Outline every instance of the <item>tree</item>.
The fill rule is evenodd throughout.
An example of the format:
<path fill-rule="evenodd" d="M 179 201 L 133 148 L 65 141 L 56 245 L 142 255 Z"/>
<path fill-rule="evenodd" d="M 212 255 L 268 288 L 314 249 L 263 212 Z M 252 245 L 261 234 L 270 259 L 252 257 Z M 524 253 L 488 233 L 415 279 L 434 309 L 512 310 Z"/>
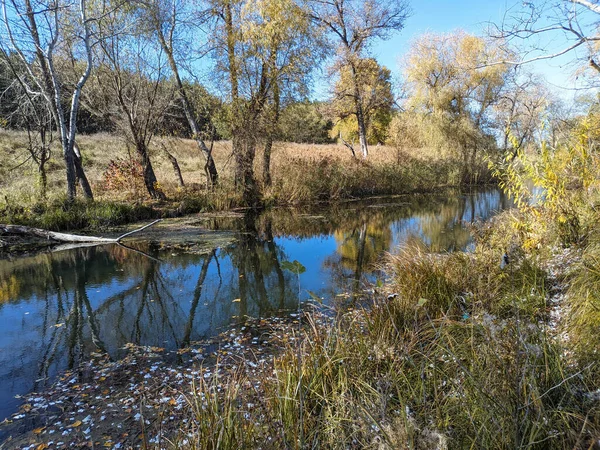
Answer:
<path fill-rule="evenodd" d="M 282 95 L 292 99 L 295 93 L 304 91 L 310 81 L 310 76 L 314 68 L 323 57 L 321 35 L 312 25 L 304 10 L 292 0 L 255 0 L 244 5 L 244 40 L 251 42 L 267 67 L 268 83 L 271 87 L 265 108 L 264 146 L 262 178 L 265 185 L 271 185 L 270 161 L 273 142 L 278 132 L 282 99 Z"/>
<path fill-rule="evenodd" d="M 528 144 L 532 144 L 535 140 L 535 134 L 542 126 L 551 98 L 550 93 L 541 80 L 530 74 L 519 75 L 517 71 L 511 71 L 504 90 L 500 94 L 498 100 L 493 107 L 496 120 L 501 128 L 502 148 L 505 152 L 511 150 L 515 158 L 518 150 Z"/>
<path fill-rule="evenodd" d="M 310 72 L 308 62 L 312 54 L 311 35 L 307 16 L 293 0 L 261 0 L 257 1 L 221 1 L 213 3 L 213 13 L 217 20 L 215 32 L 215 55 L 218 66 L 226 76 L 229 85 L 230 117 L 233 153 L 236 163 L 235 179 L 237 187 L 242 189 L 244 202 L 251 206 L 257 206 L 260 196 L 254 172 L 254 161 L 258 142 L 263 136 L 267 139 L 266 157 L 263 163 L 263 175 L 267 185 L 270 179 L 270 146 L 277 127 L 272 125 L 278 121 L 282 87 L 284 83 L 290 85 Z"/>
<path fill-rule="evenodd" d="M 574 66 L 579 72 L 591 67 L 596 76 L 600 71 L 599 50 L 600 34 L 597 24 L 600 17 L 600 4 L 590 0 L 555 0 L 551 1 L 538 1 L 518 3 L 506 12 L 504 21 L 500 24 L 491 24 L 490 33 L 492 37 L 507 45 L 516 45 L 522 58 L 500 58 L 495 61 L 496 64 L 520 65 L 542 60 L 558 58 L 564 55 L 571 55 L 575 62 Z M 564 42 L 563 46 L 556 49 L 556 42 Z M 584 50 L 583 55 L 579 50 Z"/>
<path fill-rule="evenodd" d="M 367 143 L 385 143 L 387 128 L 391 120 L 392 107 L 394 102 L 391 83 L 391 74 L 388 68 L 379 65 L 373 57 L 356 61 L 356 75 L 355 77 L 349 67 L 344 66 L 340 72 L 338 81 L 335 85 L 332 103 L 333 115 L 337 123 L 332 131 L 333 136 L 341 135 L 347 140 L 353 140 L 359 136 L 358 118 L 356 105 L 355 88 L 355 83 L 359 84 L 359 89 L 362 94 L 358 100 L 360 104 L 366 133 Z"/>
<path fill-rule="evenodd" d="M 0 108 L 0 118 L 4 124 L 27 131 L 27 155 L 26 160 L 17 164 L 21 166 L 31 160 L 36 164 L 39 177 L 40 196 L 46 198 L 47 188 L 46 164 L 51 158 L 51 146 L 54 136 L 54 125 L 51 112 L 43 99 L 31 94 L 20 81 L 26 72 L 20 59 L 17 55 L 4 54 L 0 48 L 0 99 L 2 100 Z"/>
<path fill-rule="evenodd" d="M 496 45 L 481 38 L 460 31 L 450 34 L 425 34 L 414 42 L 407 56 L 405 74 L 410 91 L 407 107 L 427 116 L 427 120 L 435 125 L 441 132 L 441 141 L 457 150 L 462 157 L 463 182 L 472 181 L 471 169 L 475 166 L 479 148 L 494 148 L 492 106 L 497 103 L 505 86 L 508 67 L 504 65 L 486 65 L 485 62 L 496 60 L 504 55 L 503 50 Z"/>
<path fill-rule="evenodd" d="M 287 142 L 325 144 L 332 143 L 329 133 L 333 125 L 331 121 L 326 118 L 322 112 L 325 108 L 324 104 L 316 102 L 302 101 L 304 102 L 292 102 L 284 106 L 280 115 L 279 122 L 278 139 Z"/>
<path fill-rule="evenodd" d="M 97 95 L 92 101 L 101 109 L 101 115 L 107 115 L 124 134 L 126 138 L 134 147 L 143 171 L 144 184 L 150 196 L 156 199 L 164 199 L 165 195 L 157 186 L 157 179 L 150 159 L 149 146 L 154 135 L 160 131 L 163 118 L 171 103 L 172 92 L 164 77 L 165 61 L 161 52 L 156 50 L 140 31 L 139 17 L 126 11 L 103 22 L 110 36 L 101 43 L 101 53 L 97 58 L 103 62 L 96 71 L 95 84 Z M 127 30 L 117 34 L 118 28 Z"/>
<path fill-rule="evenodd" d="M 58 0 L 51 3 L 34 0 L 1 0 L 3 23 L 5 32 L 0 38 L 19 56 L 26 70 L 25 75 L 20 76 L 19 82 L 30 92 L 42 97 L 52 113 L 54 121 L 59 131 L 66 169 L 67 189 L 67 200 L 74 201 L 76 194 L 76 183 L 78 178 L 86 198 L 93 199 L 92 191 L 84 172 L 80 156 L 75 149 L 76 124 L 80 103 L 81 92 L 91 73 L 93 64 L 92 48 L 99 39 L 99 35 L 94 28 L 100 18 L 106 14 L 106 3 L 89 5 L 87 0 L 79 0 L 76 5 Z M 70 55 L 80 55 L 83 65 L 75 86 L 66 86 L 56 68 L 57 54 L 60 50 Z M 64 32 L 70 26 L 74 31 L 68 35 Z M 69 105 L 63 100 L 70 96 Z"/>
<path fill-rule="evenodd" d="M 189 98 L 188 89 L 181 75 L 181 61 L 177 53 L 186 53 L 180 48 L 190 44 L 189 40 L 182 40 L 181 36 L 185 33 L 186 28 L 191 26 L 195 18 L 189 17 L 195 15 L 196 11 L 190 11 L 186 6 L 186 2 L 181 0 L 141 0 L 140 5 L 144 8 L 149 24 L 149 28 L 155 35 L 168 60 L 174 80 L 178 97 L 187 120 L 193 137 L 205 159 L 205 171 L 207 178 L 207 185 L 212 188 L 218 184 L 218 173 L 211 150 L 206 144 L 202 136 L 202 131 L 196 118 L 197 114 Z M 195 19 L 204 23 L 203 15 L 199 14 L 200 20 L 196 15 Z"/>
<path fill-rule="evenodd" d="M 368 54 L 369 47 L 376 39 L 388 39 L 392 33 L 401 30 L 410 12 L 407 2 L 403 0 L 309 0 L 310 17 L 323 27 L 338 43 L 338 48 L 336 62 L 333 67 L 334 72 L 346 68 L 349 72 L 359 139 L 363 159 L 368 156 L 367 128 L 364 115 L 362 98 L 365 94 L 359 81 L 360 63 Z"/>

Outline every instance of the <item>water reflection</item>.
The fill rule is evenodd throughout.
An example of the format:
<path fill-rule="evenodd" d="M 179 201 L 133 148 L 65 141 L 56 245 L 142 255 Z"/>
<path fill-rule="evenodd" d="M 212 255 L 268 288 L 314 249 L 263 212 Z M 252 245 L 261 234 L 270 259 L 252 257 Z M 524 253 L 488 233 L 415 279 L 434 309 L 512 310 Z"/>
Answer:
<path fill-rule="evenodd" d="M 299 299 L 306 300 L 308 290 L 330 299 L 341 292 L 356 292 L 364 282 L 376 276 L 375 267 L 385 253 L 404 243 L 426 246 L 433 251 L 450 251 L 467 248 L 471 241 L 468 224 L 479 219 L 486 219 L 499 210 L 510 206 L 497 190 L 469 195 L 422 196 L 406 199 L 350 204 L 326 210 L 303 211 L 275 210 L 256 218 L 212 220 L 210 226 L 235 230 L 233 243 L 219 248 L 206 242 L 207 236 L 198 231 L 185 236 L 184 244 L 174 245 L 168 238 L 134 242 L 131 249 L 112 245 L 41 254 L 0 263 L 0 421 L 18 407 L 17 395 L 40 389 L 62 370 L 74 367 L 93 352 L 107 352 L 117 359 L 128 342 L 174 350 L 188 346 L 190 342 L 214 335 L 245 316 L 264 317 L 297 307 Z M 308 269 L 301 277 L 301 294 L 294 275 L 281 269 L 284 260 L 298 260 Z"/>

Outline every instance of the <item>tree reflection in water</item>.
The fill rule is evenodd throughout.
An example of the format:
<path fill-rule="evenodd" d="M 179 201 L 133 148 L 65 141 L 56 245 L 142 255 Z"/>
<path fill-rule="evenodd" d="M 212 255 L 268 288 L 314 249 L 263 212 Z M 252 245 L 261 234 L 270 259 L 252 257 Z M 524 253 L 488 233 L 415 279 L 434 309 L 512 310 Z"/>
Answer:
<path fill-rule="evenodd" d="M 386 252 L 407 242 L 440 252 L 466 248 L 471 240 L 466 223 L 488 218 L 494 211 L 508 206 L 497 190 L 473 195 L 455 195 L 434 199 L 423 196 L 386 203 L 373 201 L 334 207 L 326 211 L 271 211 L 257 218 L 248 215 L 237 221 L 212 221 L 215 227 L 233 229 L 235 240 L 220 249 L 210 245 L 210 235 L 200 229 L 179 241 L 135 242 L 128 248 L 116 245 L 98 246 L 0 261 L 0 382 L 4 388 L 0 393 L 0 420 L 16 409 L 15 395 L 39 389 L 60 371 L 76 366 L 93 352 L 106 352 L 114 358 L 120 357 L 127 342 L 175 350 L 187 346 L 193 341 L 212 336 L 246 316 L 267 317 L 281 310 L 296 310 L 299 301 L 296 278 L 281 268 L 282 261 L 298 259 L 308 269 L 301 279 L 304 299 L 308 288 L 327 299 L 341 292 L 359 293 L 365 280 L 375 277 L 374 268 Z"/>

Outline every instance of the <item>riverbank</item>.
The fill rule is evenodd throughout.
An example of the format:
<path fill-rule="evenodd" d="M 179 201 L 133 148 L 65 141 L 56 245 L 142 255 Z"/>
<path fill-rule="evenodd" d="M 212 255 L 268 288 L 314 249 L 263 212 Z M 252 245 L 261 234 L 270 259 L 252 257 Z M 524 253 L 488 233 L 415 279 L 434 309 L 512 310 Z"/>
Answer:
<path fill-rule="evenodd" d="M 14 162 L 26 158 L 26 134 L 0 130 L 0 145 L 11 156 L 0 162 L 0 185 L 3 195 L 0 201 L 0 223 L 27 225 L 57 231 L 89 230 L 101 231 L 110 227 L 151 219 L 182 216 L 200 212 L 230 211 L 244 206 L 240 192 L 234 188 L 230 142 L 216 142 L 213 150 L 216 163 L 220 171 L 220 185 L 213 190 L 206 190 L 203 163 L 194 141 L 179 139 L 158 142 L 152 152 L 153 164 L 158 180 L 158 186 L 166 196 L 166 200 L 159 201 L 150 199 L 123 142 L 118 137 L 106 134 L 81 136 L 78 141 L 83 153 L 84 165 L 97 201 L 91 202 L 80 200 L 70 204 L 64 200 L 64 168 L 61 158 L 54 158 L 47 165 L 47 192 L 45 198 L 40 195 L 39 173 L 29 164 L 15 166 Z M 464 180 L 464 169 L 454 155 L 424 150 L 402 151 L 386 146 L 373 147 L 367 161 L 355 159 L 344 146 L 278 143 L 273 147 L 272 164 L 272 186 L 261 186 L 263 206 L 294 206 L 386 195 L 433 192 L 446 187 L 481 186 L 493 181 L 484 160 L 476 162 L 471 179 Z M 180 184 L 171 162 L 162 149 L 164 143 L 177 158 L 185 185 Z M 261 157 L 259 153 L 256 163 L 256 172 L 260 173 Z"/>
<path fill-rule="evenodd" d="M 53 449 L 75 445 L 125 448 L 129 445 L 152 448 L 276 448 L 314 446 L 325 448 L 530 448 L 594 448 L 600 435 L 599 378 L 594 336 L 588 317 L 584 328 L 572 320 L 582 308 L 582 277 L 594 254 L 589 246 L 572 245 L 567 252 L 557 244 L 538 251 L 524 248 L 512 225 L 514 218 L 508 215 L 480 227 L 473 253 L 432 254 L 413 248 L 389 258 L 386 266 L 390 281 L 386 286 L 372 286 L 356 309 L 334 309 L 335 320 L 307 307 L 302 317 L 250 322 L 225 333 L 220 338 L 172 354 L 186 364 L 165 359 L 161 349 L 130 347 L 130 354 L 117 364 L 100 358 L 67 375 L 46 393 L 30 395 L 11 428 L 30 421 L 29 431 L 6 443 L 21 448 L 37 448 L 50 442 Z"/>

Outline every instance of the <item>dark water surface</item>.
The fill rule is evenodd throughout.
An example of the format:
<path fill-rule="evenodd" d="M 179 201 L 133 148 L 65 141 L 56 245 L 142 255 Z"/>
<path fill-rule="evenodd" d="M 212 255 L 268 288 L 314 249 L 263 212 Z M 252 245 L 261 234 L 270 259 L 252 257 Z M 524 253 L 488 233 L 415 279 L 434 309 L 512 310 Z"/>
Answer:
<path fill-rule="evenodd" d="M 215 335 L 245 316 L 266 317 L 297 308 L 298 302 L 309 299 L 308 290 L 327 300 L 358 289 L 380 276 L 374 267 L 386 251 L 394 252 L 400 245 L 424 244 L 436 253 L 467 249 L 472 241 L 468 226 L 473 221 L 487 219 L 510 204 L 497 189 L 470 194 L 446 193 L 439 196 L 421 196 L 373 200 L 302 213 L 288 210 L 269 211 L 254 221 L 231 218 L 198 220 L 196 227 L 183 232 L 155 232 L 144 240 L 138 239 L 130 244 L 132 249 L 111 245 L 44 253 L 12 260 L 0 260 L 0 421 L 17 410 L 21 401 L 16 396 L 43 389 L 62 371 L 73 367 L 92 353 L 106 351 L 116 358 L 123 354 L 122 348 L 128 343 L 175 349 L 187 346 L 190 342 Z M 307 270 L 300 277 L 301 292 L 299 297 L 296 276 L 282 269 L 282 262 L 298 260 Z M 207 232 L 206 228 L 217 229 L 215 233 Z"/>

